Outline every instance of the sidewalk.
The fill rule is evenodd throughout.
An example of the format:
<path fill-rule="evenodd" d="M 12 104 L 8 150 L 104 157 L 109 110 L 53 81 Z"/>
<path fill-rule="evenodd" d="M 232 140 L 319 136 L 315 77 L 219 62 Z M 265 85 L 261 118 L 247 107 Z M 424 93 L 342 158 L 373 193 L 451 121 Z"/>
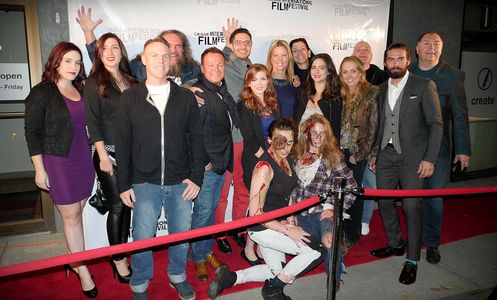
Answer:
<path fill-rule="evenodd" d="M 425 259 L 425 250 L 422 251 L 422 258 L 419 264 L 417 280 L 414 284 L 407 286 L 398 282 L 398 277 L 402 269 L 404 257 L 394 257 L 348 268 L 344 279 L 344 283 L 335 298 L 341 300 L 376 299 L 391 300 L 389 299 L 412 300 L 421 299 L 474 300 L 487 299 L 492 290 L 497 284 L 497 233 L 493 233 L 440 246 L 442 261 L 436 265 L 428 264 Z M 326 276 L 322 274 L 297 279 L 295 283 L 285 288 L 285 293 L 293 299 L 326 299 Z M 217 299 L 229 300 L 262 299 L 259 288 L 238 293 L 224 296 Z"/>

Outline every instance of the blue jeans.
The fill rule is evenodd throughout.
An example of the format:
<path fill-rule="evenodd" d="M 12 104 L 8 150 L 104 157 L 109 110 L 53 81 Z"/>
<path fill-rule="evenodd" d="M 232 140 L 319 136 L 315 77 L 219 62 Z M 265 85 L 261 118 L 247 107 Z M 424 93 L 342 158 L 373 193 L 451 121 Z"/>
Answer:
<path fill-rule="evenodd" d="M 427 247 L 439 247 L 440 243 L 443 214 L 443 197 L 436 197 L 434 198 L 423 198 L 423 217 L 422 240 Z M 441 147 L 440 152 L 435 165 L 435 169 L 432 176 L 424 180 L 424 188 L 427 189 L 446 188 L 445 187 L 449 181 L 451 163 L 449 151 Z"/>
<path fill-rule="evenodd" d="M 376 174 L 372 172 L 369 168 L 370 167 L 366 167 L 364 171 L 362 185 L 365 188 L 376 189 Z M 368 225 L 370 221 L 373 213 L 374 200 L 372 199 L 364 199 L 363 209 L 362 222 L 363 223 L 367 223 Z"/>
<path fill-rule="evenodd" d="M 333 224 L 326 220 L 320 221 L 320 213 L 312 213 L 305 216 L 298 214 L 297 217 L 298 226 L 302 227 L 302 229 L 318 240 L 322 240 L 322 237 L 328 232 L 333 230 Z M 337 263 L 338 266 L 337 271 L 337 278 L 339 281 L 343 272 L 343 256 L 339 256 Z M 325 268 L 326 274 L 329 274 L 329 265 L 332 252 L 332 247 L 327 252 L 325 259 Z"/>
<path fill-rule="evenodd" d="M 225 177 L 225 173 L 220 175 L 211 170 L 204 172 L 204 178 L 202 187 L 197 197 L 194 201 L 192 220 L 191 227 L 195 229 L 209 226 L 215 224 L 215 212 L 218 204 L 221 191 Z M 213 239 L 209 237 L 205 237 L 200 240 L 191 243 L 194 262 L 205 262 L 208 254 L 212 253 Z"/>
<path fill-rule="evenodd" d="M 186 201 L 182 199 L 182 194 L 186 187 L 185 183 L 164 186 L 147 183 L 133 184 L 133 188 L 136 198 L 133 210 L 133 241 L 146 239 L 154 237 L 157 226 L 157 222 L 163 206 L 168 225 L 168 232 L 172 234 L 190 230 L 191 224 L 191 217 L 192 201 Z M 153 276 L 153 258 L 151 250 L 146 250 L 131 255 L 132 269 L 133 271 L 130 283 L 132 291 L 139 293 L 145 291 L 148 287 L 149 281 Z M 179 283 L 186 280 L 186 275 L 185 271 L 187 259 L 188 243 L 169 245 L 168 252 L 169 261 L 167 270 L 170 281 L 174 283 Z"/>

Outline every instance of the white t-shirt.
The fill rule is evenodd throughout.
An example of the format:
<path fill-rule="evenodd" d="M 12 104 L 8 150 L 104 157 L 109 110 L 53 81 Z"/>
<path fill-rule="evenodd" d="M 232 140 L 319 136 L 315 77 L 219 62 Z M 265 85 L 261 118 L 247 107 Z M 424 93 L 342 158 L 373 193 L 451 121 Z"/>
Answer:
<path fill-rule="evenodd" d="M 150 97 L 161 115 L 164 115 L 170 92 L 170 85 L 168 81 L 165 85 L 155 86 L 146 84 L 147 89 Z"/>

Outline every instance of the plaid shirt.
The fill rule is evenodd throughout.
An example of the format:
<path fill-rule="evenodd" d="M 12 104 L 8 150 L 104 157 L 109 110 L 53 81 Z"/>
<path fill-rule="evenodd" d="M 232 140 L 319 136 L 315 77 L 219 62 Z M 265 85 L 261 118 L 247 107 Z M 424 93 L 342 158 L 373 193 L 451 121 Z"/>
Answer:
<path fill-rule="evenodd" d="M 321 162 L 315 175 L 312 181 L 304 188 L 301 180 L 298 180 L 298 185 L 292 192 L 290 196 L 290 204 L 301 201 L 330 190 L 335 184 L 335 178 L 341 176 L 345 176 L 347 181 L 346 186 L 348 188 L 353 188 L 357 187 L 357 184 L 353 177 L 353 173 L 347 166 L 343 160 L 338 165 L 334 170 L 327 170 L 322 158 Z M 344 210 L 349 209 L 355 200 L 356 196 L 351 193 L 345 194 L 344 205 Z M 313 213 L 319 213 L 323 211 L 323 203 L 319 203 L 314 209 Z M 336 197 L 336 193 L 327 198 L 325 202 L 333 205 Z M 301 212 L 302 215 L 308 215 L 308 210 Z"/>

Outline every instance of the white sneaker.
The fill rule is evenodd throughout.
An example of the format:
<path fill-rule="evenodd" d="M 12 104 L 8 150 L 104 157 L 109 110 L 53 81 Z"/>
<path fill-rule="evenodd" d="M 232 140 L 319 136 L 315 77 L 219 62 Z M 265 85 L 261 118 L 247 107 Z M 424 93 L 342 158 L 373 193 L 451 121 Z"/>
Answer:
<path fill-rule="evenodd" d="M 361 234 L 364 235 L 368 235 L 370 231 L 369 224 L 367 223 L 362 223 Z"/>

